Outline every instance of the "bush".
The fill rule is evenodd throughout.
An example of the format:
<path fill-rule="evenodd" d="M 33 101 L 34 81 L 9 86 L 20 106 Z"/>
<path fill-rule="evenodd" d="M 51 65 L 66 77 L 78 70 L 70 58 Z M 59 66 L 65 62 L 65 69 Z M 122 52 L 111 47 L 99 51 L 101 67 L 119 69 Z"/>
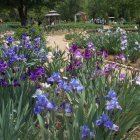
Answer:
<path fill-rule="evenodd" d="M 95 30 L 103 27 L 101 26 L 103 25 L 99 25 L 87 23 L 66 23 L 64 24 L 50 25 L 47 27 L 47 31 L 50 31 L 55 30 L 55 31 L 59 30 L 63 30 L 67 29 L 65 30 L 76 29 L 84 29 L 85 30 L 90 29 L 91 31 L 91 29 Z"/>
<path fill-rule="evenodd" d="M 72 40 L 74 38 L 75 34 L 73 33 L 69 33 L 71 34 L 66 34 L 65 37 L 66 40 Z"/>
<path fill-rule="evenodd" d="M 45 43 L 46 41 L 45 37 L 45 33 L 43 27 L 39 27 L 36 25 L 32 27 L 30 26 L 26 27 L 22 27 L 18 28 L 15 32 L 15 37 L 18 39 L 20 39 L 24 33 L 26 33 L 32 38 L 40 37 L 43 42 Z"/>
<path fill-rule="evenodd" d="M 1 23 L 0 26 L 0 32 L 13 31 L 14 31 L 18 28 L 20 27 L 20 23 L 18 22 L 8 22 L 4 23 Z"/>

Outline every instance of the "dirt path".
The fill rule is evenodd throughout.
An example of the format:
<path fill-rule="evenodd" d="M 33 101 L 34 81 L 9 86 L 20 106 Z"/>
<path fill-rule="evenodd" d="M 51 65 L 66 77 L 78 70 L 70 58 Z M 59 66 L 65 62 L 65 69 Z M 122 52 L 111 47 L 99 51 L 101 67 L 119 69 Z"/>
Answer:
<path fill-rule="evenodd" d="M 47 36 L 46 35 L 47 45 L 47 46 L 51 47 L 55 49 L 57 46 L 59 50 L 63 51 L 67 51 L 67 44 L 68 44 L 65 40 L 64 42 L 65 37 L 64 33 L 63 35 L 53 35 L 49 36 L 51 35 Z"/>

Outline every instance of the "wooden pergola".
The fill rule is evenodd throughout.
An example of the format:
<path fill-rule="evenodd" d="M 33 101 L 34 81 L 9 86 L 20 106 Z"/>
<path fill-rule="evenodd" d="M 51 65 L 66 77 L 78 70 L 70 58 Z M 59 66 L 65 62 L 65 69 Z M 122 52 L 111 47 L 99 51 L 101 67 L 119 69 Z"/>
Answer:
<path fill-rule="evenodd" d="M 53 11 L 49 11 L 49 12 L 46 16 L 46 21 L 47 25 L 54 25 L 60 22 L 60 15 L 61 14 L 57 13 L 57 11 L 51 10 Z"/>

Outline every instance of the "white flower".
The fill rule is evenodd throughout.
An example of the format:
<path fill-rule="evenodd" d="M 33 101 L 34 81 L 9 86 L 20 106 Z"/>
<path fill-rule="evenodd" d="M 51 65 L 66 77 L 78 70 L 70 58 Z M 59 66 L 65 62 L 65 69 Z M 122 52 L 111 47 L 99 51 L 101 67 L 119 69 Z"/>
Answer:
<path fill-rule="evenodd" d="M 52 52 L 48 52 L 48 53 L 47 57 L 49 62 L 52 62 L 52 60 L 54 57 Z"/>
<path fill-rule="evenodd" d="M 140 77 L 139 75 L 136 79 L 136 84 L 139 85 L 140 85 Z"/>
<path fill-rule="evenodd" d="M 39 52 L 42 53 L 46 51 L 42 48 Z"/>
<path fill-rule="evenodd" d="M 118 126 L 114 124 L 113 125 L 112 130 L 117 131 L 119 130 L 119 126 Z"/>
<path fill-rule="evenodd" d="M 137 25 L 136 27 L 135 25 L 134 29 L 138 29 Z"/>
<path fill-rule="evenodd" d="M 46 83 L 41 83 L 41 86 L 44 88 L 48 89 L 50 86 L 50 84 Z"/>
<path fill-rule="evenodd" d="M 32 97 L 35 98 L 38 96 L 36 95 L 42 95 L 44 93 L 41 89 L 37 89 L 35 93 Z"/>
<path fill-rule="evenodd" d="M 68 77 L 63 77 L 63 79 L 68 80 Z"/>
<path fill-rule="evenodd" d="M 139 45 L 139 44 L 136 40 L 135 45 Z"/>
<path fill-rule="evenodd" d="M 15 44 L 18 45 L 20 44 L 20 41 L 15 41 Z"/>

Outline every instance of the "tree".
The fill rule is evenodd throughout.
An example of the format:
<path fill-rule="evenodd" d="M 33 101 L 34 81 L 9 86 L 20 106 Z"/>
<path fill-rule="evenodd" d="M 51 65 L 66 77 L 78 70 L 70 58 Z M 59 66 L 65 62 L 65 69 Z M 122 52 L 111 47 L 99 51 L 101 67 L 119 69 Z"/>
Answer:
<path fill-rule="evenodd" d="M 52 0 L 54 1 L 50 0 L 3 0 L 5 1 L 1 0 L 0 0 L 1 6 L 6 7 L 10 7 L 15 8 L 17 9 L 19 14 L 20 20 L 22 26 L 26 26 L 26 22 L 28 10 L 31 8 L 36 7 L 34 6 L 38 7 L 42 5 L 45 5 L 50 8 L 54 8 L 56 3 L 60 1 L 58 0 Z"/>
<path fill-rule="evenodd" d="M 81 11 L 80 2 L 81 4 L 81 0 L 63 0 L 62 3 L 61 1 L 57 7 L 58 11 L 61 15 L 62 19 L 65 20 L 70 21 L 68 20 L 73 21 L 74 20 L 74 16 L 80 9 Z"/>

